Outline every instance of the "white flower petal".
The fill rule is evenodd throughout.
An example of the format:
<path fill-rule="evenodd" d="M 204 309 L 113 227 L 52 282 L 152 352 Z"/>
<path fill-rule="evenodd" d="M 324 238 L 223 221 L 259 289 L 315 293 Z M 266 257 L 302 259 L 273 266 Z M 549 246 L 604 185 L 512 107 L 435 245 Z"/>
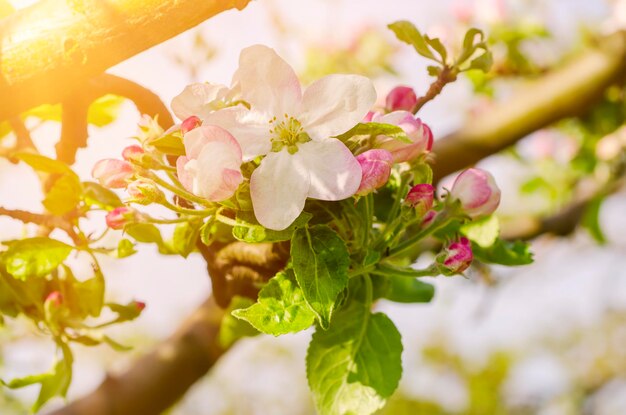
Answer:
<path fill-rule="evenodd" d="M 299 106 L 302 96 L 300 83 L 294 71 L 273 49 L 260 45 L 256 45 L 244 49 L 241 53 L 239 61 L 239 67 L 233 77 L 233 84 L 240 88 L 242 98 L 252 105 L 252 109 L 281 117 L 285 113 L 292 114 Z"/>
<path fill-rule="evenodd" d="M 299 215 L 303 210 L 309 188 L 309 175 L 306 169 L 300 162 L 299 158 L 288 153 L 286 148 L 279 152 L 271 152 L 263 159 L 259 167 L 253 172 L 250 183 L 251 197 L 255 215 L 260 224 L 270 229 L 277 230 L 282 230 L 288 227 Z"/>
<path fill-rule="evenodd" d="M 333 201 L 345 199 L 355 194 L 360 185 L 362 174 L 360 165 L 354 156 L 344 144 L 335 138 L 319 142 L 311 141 L 300 145 L 298 151 L 295 155 L 299 158 L 310 174 L 310 188 L 307 196 L 317 199 Z"/>
<path fill-rule="evenodd" d="M 192 83 L 184 88 L 182 93 L 173 98 L 171 105 L 172 110 L 177 117 L 182 120 L 194 115 L 203 118 L 212 111 L 211 103 L 217 100 L 222 100 L 228 94 L 229 90 L 226 86 L 218 84 L 202 83 Z"/>
<path fill-rule="evenodd" d="M 244 161 L 248 161 L 260 155 L 267 154 L 271 148 L 270 133 L 269 135 L 270 126 L 269 121 L 263 114 L 249 110 L 242 106 L 237 106 L 223 109 L 209 114 L 204 120 L 205 125 L 216 125 L 226 130 L 232 134 L 239 143 L 242 149 L 243 157 Z"/>
<path fill-rule="evenodd" d="M 206 144 L 212 142 L 220 142 L 232 147 L 231 151 L 239 155 L 238 157 L 241 159 L 242 153 L 240 145 L 236 139 L 225 128 L 214 125 L 204 125 L 188 132 L 184 135 L 183 140 L 187 157 L 191 159 L 198 158 L 200 153 Z"/>
<path fill-rule="evenodd" d="M 330 75 L 320 79 L 309 86 L 304 93 L 302 101 L 301 113 L 297 117 L 302 124 L 305 130 L 313 140 L 321 140 L 338 135 L 345 132 L 363 120 L 363 119 L 374 104 L 376 99 L 376 92 L 372 83 L 368 78 L 357 75 Z"/>
<path fill-rule="evenodd" d="M 220 141 L 213 141 L 206 144 L 202 149 L 197 159 L 196 172 L 193 192 L 199 196 L 212 201 L 219 201 L 224 200 L 232 196 L 243 179 L 240 172 L 241 156 L 236 147 Z"/>

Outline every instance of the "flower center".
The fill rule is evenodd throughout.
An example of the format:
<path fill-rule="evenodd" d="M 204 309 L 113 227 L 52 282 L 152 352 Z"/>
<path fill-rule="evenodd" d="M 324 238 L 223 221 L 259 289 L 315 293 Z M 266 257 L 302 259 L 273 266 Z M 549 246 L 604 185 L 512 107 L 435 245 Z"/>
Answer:
<path fill-rule="evenodd" d="M 293 117 L 284 114 L 284 118 L 279 121 L 275 116 L 269 121 L 272 147 L 272 151 L 275 152 L 281 151 L 285 146 L 290 154 L 294 154 L 298 151 L 297 143 L 304 143 L 311 140 L 299 121 Z"/>

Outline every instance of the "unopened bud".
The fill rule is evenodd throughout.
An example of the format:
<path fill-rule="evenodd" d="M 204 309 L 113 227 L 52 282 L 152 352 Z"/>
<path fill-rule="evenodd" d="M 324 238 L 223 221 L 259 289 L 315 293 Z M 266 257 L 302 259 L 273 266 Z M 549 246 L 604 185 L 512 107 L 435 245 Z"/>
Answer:
<path fill-rule="evenodd" d="M 137 145 L 131 145 L 127 147 L 122 151 L 122 156 L 125 160 L 129 162 L 134 161 L 140 161 L 142 157 L 145 153 L 144 149 L 141 146 Z"/>
<path fill-rule="evenodd" d="M 192 130 L 200 126 L 201 126 L 202 122 L 200 118 L 194 115 L 185 119 L 182 123 L 180 128 L 181 132 L 183 135 Z"/>
<path fill-rule="evenodd" d="M 398 86 L 390 91 L 386 98 L 386 108 L 388 112 L 398 111 L 400 110 L 407 111 L 411 112 L 417 103 L 417 97 L 413 89 L 409 87 L 405 86 Z"/>
<path fill-rule="evenodd" d="M 133 177 L 134 173 L 132 165 L 125 161 L 114 159 L 106 159 L 96 162 L 92 171 L 92 177 L 98 181 L 103 186 L 109 188 L 124 188 L 127 186 L 127 182 Z"/>
<path fill-rule="evenodd" d="M 456 178 L 449 195 L 452 200 L 458 200 L 464 213 L 472 218 L 476 218 L 492 214 L 498 206 L 500 201 L 501 192 L 491 174 L 483 170 L 475 168 L 471 168 L 464 171 Z"/>
<path fill-rule="evenodd" d="M 412 208 L 415 208 L 419 216 L 423 215 L 432 208 L 434 199 L 434 194 L 435 190 L 433 186 L 429 184 L 417 184 L 410 189 L 405 199 L 405 204 Z"/>
<path fill-rule="evenodd" d="M 144 310 L 146 306 L 145 302 L 140 301 L 136 300 L 133 301 L 133 302 L 137 310 L 140 312 Z"/>
<path fill-rule="evenodd" d="M 466 270 L 471 264 L 473 260 L 473 255 L 470 242 L 467 238 L 463 237 L 459 241 L 451 243 L 446 249 L 445 256 L 441 264 L 441 270 L 444 275 L 450 275 L 459 274 Z"/>
<path fill-rule="evenodd" d="M 139 203 L 145 205 L 163 200 L 165 196 L 153 180 L 144 178 L 140 178 L 128 184 L 127 191 L 133 202 Z"/>
<path fill-rule="evenodd" d="M 136 211 L 134 209 L 127 207 L 123 206 L 114 209 L 107 214 L 105 219 L 108 227 L 116 230 L 123 229 L 126 224 L 135 222 L 138 216 Z"/>
<path fill-rule="evenodd" d="M 388 181 L 393 163 L 393 157 L 387 150 L 375 149 L 369 150 L 357 156 L 356 158 L 360 165 L 362 170 L 362 177 L 360 185 L 356 193 L 359 196 L 364 196 L 385 185 Z"/>
<path fill-rule="evenodd" d="M 45 300 L 45 304 L 49 304 L 47 305 L 52 306 L 58 307 L 62 304 L 63 300 L 63 298 L 62 294 L 58 291 L 51 291 L 47 296 Z"/>

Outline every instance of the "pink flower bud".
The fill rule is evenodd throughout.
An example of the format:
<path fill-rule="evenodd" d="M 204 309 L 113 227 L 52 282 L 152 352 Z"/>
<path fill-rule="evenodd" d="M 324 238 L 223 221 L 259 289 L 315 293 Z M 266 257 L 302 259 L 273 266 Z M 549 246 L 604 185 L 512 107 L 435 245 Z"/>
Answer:
<path fill-rule="evenodd" d="M 410 189 L 405 199 L 405 204 L 417 210 L 419 215 L 421 216 L 431 209 L 433 205 L 434 195 L 435 190 L 433 186 L 429 184 L 417 184 Z"/>
<path fill-rule="evenodd" d="M 417 97 L 413 89 L 409 87 L 405 86 L 397 86 L 389 92 L 386 98 L 386 108 L 388 112 L 399 111 L 399 110 L 408 111 L 412 111 L 415 106 L 417 102 Z"/>
<path fill-rule="evenodd" d="M 130 183 L 126 189 L 133 202 L 140 203 L 145 205 L 162 200 L 164 196 L 163 192 L 158 187 L 155 182 L 149 179 L 141 178 Z"/>
<path fill-rule="evenodd" d="M 410 161 L 431 150 L 433 143 L 433 136 L 429 127 L 418 118 L 415 118 L 412 113 L 405 111 L 396 111 L 385 115 L 375 114 L 372 120 L 374 122 L 390 124 L 398 126 L 404 131 L 411 142 L 407 143 L 394 138 L 380 135 L 376 139 L 376 147 L 389 151 L 392 155 L 395 163 Z"/>
<path fill-rule="evenodd" d="M 123 229 L 126 224 L 136 221 L 137 217 L 137 212 L 133 209 L 128 207 L 123 206 L 114 209 L 107 214 L 105 219 L 108 227 L 116 230 Z"/>
<path fill-rule="evenodd" d="M 142 157 L 145 152 L 143 148 L 141 146 L 137 145 L 131 145 L 127 147 L 122 151 L 122 155 L 123 159 L 129 162 L 132 161 L 137 161 L 141 160 Z"/>
<path fill-rule="evenodd" d="M 62 294 L 58 291 L 51 291 L 47 296 L 45 300 L 45 303 L 50 305 L 53 306 L 58 307 L 62 304 L 63 300 L 63 298 Z"/>
<path fill-rule="evenodd" d="M 184 135 L 184 141 L 186 156 L 179 157 L 176 164 L 178 177 L 186 190 L 211 201 L 220 201 L 231 198 L 243 180 L 240 168 L 242 161 L 242 153 L 240 145 L 232 135 L 222 128 L 210 125 L 196 128 Z"/>
<path fill-rule="evenodd" d="M 457 242 L 451 243 L 446 249 L 446 255 L 442 263 L 444 269 L 443 272 L 446 275 L 450 275 L 462 273 L 464 271 L 469 267 L 473 260 L 473 255 L 470 242 L 467 238 L 463 237 Z"/>
<path fill-rule="evenodd" d="M 133 177 L 134 173 L 132 165 L 125 161 L 114 159 L 106 159 L 96 162 L 92 171 L 92 177 L 97 180 L 102 186 L 110 188 L 124 188 L 127 186 L 127 182 Z"/>
<path fill-rule="evenodd" d="M 368 112 L 364 118 L 362 122 L 364 123 L 368 123 L 373 121 L 372 120 L 374 116 L 376 113 L 372 111 L 368 111 Z"/>
<path fill-rule="evenodd" d="M 430 210 L 425 213 L 423 218 L 422 220 L 421 227 L 424 228 L 428 227 L 434 220 L 437 215 L 437 212 L 433 210 Z"/>
<path fill-rule="evenodd" d="M 359 196 L 364 196 L 385 185 L 388 181 L 393 163 L 392 155 L 387 150 L 373 149 L 360 154 L 356 158 L 361 167 L 362 173 L 362 177 L 360 185 L 356 193 Z"/>
<path fill-rule="evenodd" d="M 133 302 L 137 310 L 140 312 L 144 310 L 146 306 L 145 302 L 140 301 L 136 300 L 133 301 Z"/>
<path fill-rule="evenodd" d="M 200 118 L 194 115 L 192 115 L 184 120 L 181 125 L 180 130 L 183 135 L 196 128 L 200 126 L 201 126 L 202 122 Z"/>
<path fill-rule="evenodd" d="M 449 195 L 450 199 L 460 201 L 462 210 L 471 218 L 475 218 L 492 214 L 498 206 L 500 201 L 501 192 L 491 174 L 483 170 L 475 168 L 471 168 L 464 171 L 456 178 Z"/>

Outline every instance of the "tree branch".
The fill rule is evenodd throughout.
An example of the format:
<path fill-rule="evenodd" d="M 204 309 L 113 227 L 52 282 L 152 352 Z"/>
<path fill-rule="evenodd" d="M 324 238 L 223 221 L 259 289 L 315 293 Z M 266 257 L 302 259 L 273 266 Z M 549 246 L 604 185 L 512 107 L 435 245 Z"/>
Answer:
<path fill-rule="evenodd" d="M 3 19 L 0 28 L 0 96 L 12 98 L 0 100 L 0 121 L 42 104 L 60 102 L 73 93 L 78 86 L 112 66 L 195 26 L 214 15 L 232 8 L 242 9 L 251 0 L 42 0 Z"/>
<path fill-rule="evenodd" d="M 469 166 L 488 156 L 503 150 L 529 134 L 561 119 L 582 114 L 588 111 L 610 85 L 623 81 L 626 70 L 626 32 L 622 31 L 598 40 L 597 45 L 559 68 L 536 80 L 519 87 L 514 95 L 502 102 L 495 104 L 481 115 L 470 120 L 458 131 L 435 142 L 433 150 L 437 161 L 433 167 L 435 181 L 458 170 Z"/>

